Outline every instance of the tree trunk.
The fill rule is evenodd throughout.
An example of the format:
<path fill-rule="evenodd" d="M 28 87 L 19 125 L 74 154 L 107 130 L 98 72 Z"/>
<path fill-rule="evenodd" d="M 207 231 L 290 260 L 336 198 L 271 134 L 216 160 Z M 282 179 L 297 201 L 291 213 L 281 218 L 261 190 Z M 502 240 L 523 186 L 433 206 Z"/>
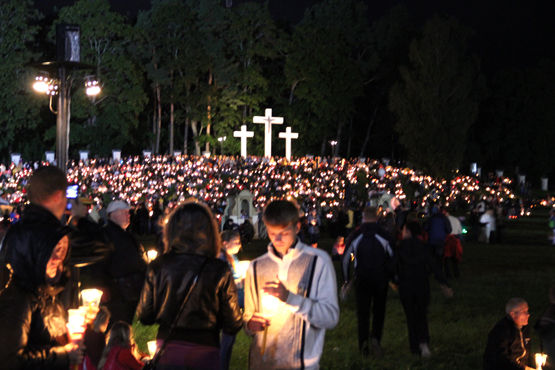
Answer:
<path fill-rule="evenodd" d="M 188 115 L 185 119 L 185 128 L 183 144 L 183 154 L 186 155 L 188 154 L 187 148 L 188 140 L 189 119 Z"/>
<path fill-rule="evenodd" d="M 299 81 L 295 81 L 292 85 L 291 87 L 289 99 L 289 105 L 293 105 L 292 104 L 294 97 L 294 92 Z"/>
<path fill-rule="evenodd" d="M 207 123 L 208 121 L 206 132 L 207 136 L 210 136 L 211 122 L 211 96 L 208 96 L 207 117 Z M 213 77 L 211 69 L 209 73 L 208 85 L 211 86 L 213 82 Z M 208 153 L 210 149 L 210 144 L 208 140 L 206 143 L 205 149 Z"/>
<path fill-rule="evenodd" d="M 191 129 L 192 129 L 195 146 L 195 155 L 200 156 L 200 145 L 198 139 L 199 134 L 198 125 L 197 127 L 198 123 L 197 121 L 192 121 L 191 124 Z"/>
<path fill-rule="evenodd" d="M 361 148 L 360 154 L 359 157 L 363 157 L 364 155 L 365 150 L 366 146 L 369 141 L 370 137 L 370 131 L 372 126 L 374 122 L 374 119 L 378 110 L 378 107 L 376 107 L 373 113 L 370 123 L 368 124 L 367 131 L 366 135 L 365 140 Z"/>
<path fill-rule="evenodd" d="M 173 94 L 171 95 L 170 114 L 170 129 L 169 138 L 170 136 L 169 143 L 169 155 L 173 155 L 174 149 L 173 145 L 174 139 L 174 109 Z"/>
<path fill-rule="evenodd" d="M 334 149 L 332 154 L 334 158 L 335 157 L 339 157 L 338 156 L 342 133 L 342 128 L 343 124 L 342 120 L 338 125 L 336 139 L 336 145 L 332 147 Z"/>
<path fill-rule="evenodd" d="M 325 134 L 323 137 L 321 148 L 321 157 L 324 157 L 325 155 L 325 150 L 327 141 L 327 137 Z"/>
<path fill-rule="evenodd" d="M 348 142 L 347 153 L 346 158 L 349 159 L 351 158 L 351 148 L 353 132 L 352 130 L 353 122 L 353 116 L 351 116 L 349 127 L 349 131 L 350 135 L 349 134 Z"/>
<path fill-rule="evenodd" d="M 156 88 L 156 94 L 157 106 L 158 114 L 157 119 L 156 136 L 155 153 L 153 154 L 159 154 L 160 141 L 161 129 L 161 89 L 159 83 Z"/>

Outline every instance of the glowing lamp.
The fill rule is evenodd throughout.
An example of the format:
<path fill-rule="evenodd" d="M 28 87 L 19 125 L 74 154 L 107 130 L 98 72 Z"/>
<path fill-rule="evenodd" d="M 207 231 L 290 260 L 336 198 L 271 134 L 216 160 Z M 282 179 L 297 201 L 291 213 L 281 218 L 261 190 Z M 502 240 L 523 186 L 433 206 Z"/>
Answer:
<path fill-rule="evenodd" d="M 99 94 L 101 90 L 99 84 L 98 80 L 93 76 L 89 76 L 85 77 L 85 82 L 86 94 L 90 96 L 93 96 Z"/>
<path fill-rule="evenodd" d="M 47 93 L 52 80 L 51 79 L 49 73 L 44 71 L 40 71 L 36 77 L 33 86 L 34 89 L 39 92 Z"/>

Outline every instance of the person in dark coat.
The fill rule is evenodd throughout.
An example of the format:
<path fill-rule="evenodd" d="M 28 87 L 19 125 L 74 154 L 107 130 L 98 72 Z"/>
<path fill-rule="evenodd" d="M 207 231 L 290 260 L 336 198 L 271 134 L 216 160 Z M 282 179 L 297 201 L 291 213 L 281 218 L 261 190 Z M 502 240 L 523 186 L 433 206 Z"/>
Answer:
<path fill-rule="evenodd" d="M 445 296 L 452 297 L 453 291 L 447 285 L 447 281 L 431 255 L 421 237 L 422 231 L 419 222 L 407 222 L 403 228 L 403 239 L 398 248 L 392 261 L 393 272 L 398 282 L 400 299 L 406 316 L 410 349 L 411 353 L 425 357 L 430 357 L 428 324 L 427 311 L 430 298 L 429 271 L 432 271 L 436 278 L 440 283 Z"/>
<path fill-rule="evenodd" d="M 226 262 L 218 259 L 222 245 L 216 221 L 208 207 L 197 202 L 185 202 L 176 208 L 170 215 L 164 227 L 164 235 L 165 253 L 158 257 L 149 264 L 146 279 L 137 313 L 139 321 L 145 325 L 160 324 L 157 335 L 157 345 L 160 347 L 169 334 L 170 328 L 197 276 L 196 283 L 171 335 L 164 352 L 160 359 L 160 364 L 181 368 L 220 369 L 220 330 L 229 335 L 235 335 L 242 326 L 242 316 L 238 300 L 238 294 L 231 270 Z"/>
<path fill-rule="evenodd" d="M 354 284 L 357 308 L 357 317 L 359 348 L 361 354 L 365 357 L 369 355 L 369 346 L 372 346 L 374 357 L 379 357 L 383 355 L 380 343 L 383 332 L 388 286 L 390 279 L 389 272 L 394 243 L 390 238 L 390 234 L 384 229 L 378 225 L 378 211 L 376 207 L 366 207 L 363 212 L 363 224 L 351 233 L 345 244 L 345 249 L 342 260 L 342 267 L 344 282 L 344 288 L 348 286 L 350 278 L 349 271 L 352 253 L 354 257 L 356 279 Z M 372 309 L 372 330 L 370 334 L 370 309 Z"/>
<path fill-rule="evenodd" d="M 64 288 L 69 278 L 69 246 L 67 234 L 71 231 L 60 223 L 67 203 L 66 193 L 67 181 L 65 174 L 59 168 L 48 166 L 36 170 L 27 185 L 27 193 L 31 204 L 26 207 L 19 222 L 10 228 L 2 244 L 2 252 L 9 267 L 10 280 L 7 286 L 0 294 L 0 326 L 2 334 L 0 338 L 0 367 L 4 370 L 29 369 L 68 370 L 71 363 L 82 363 L 84 345 L 68 343 L 65 317 L 67 313 L 65 309 L 56 297 Z"/>
<path fill-rule="evenodd" d="M 113 251 L 105 263 L 106 273 L 110 279 L 108 308 L 111 314 L 110 324 L 121 320 L 131 325 L 139 300 L 145 277 L 147 263 L 144 249 L 131 234 L 125 231 L 130 223 L 129 206 L 124 201 L 113 201 L 108 206 L 107 212 L 108 216 L 108 223 L 103 227 L 108 238 L 113 245 Z"/>
<path fill-rule="evenodd" d="M 528 304 L 523 298 L 511 298 L 506 305 L 506 316 L 497 323 L 495 325 L 488 335 L 488 339 L 485 351 L 483 357 L 483 370 L 531 370 L 535 369 L 533 356 L 531 356 L 531 345 L 528 321 L 530 316 Z"/>
<path fill-rule="evenodd" d="M 443 262 L 445 240 L 452 230 L 450 221 L 445 214 L 445 210 L 442 206 L 440 210 L 430 217 L 428 221 L 423 225 L 428 234 L 428 240 L 427 242 L 429 246 L 430 252 L 436 259 L 437 264 L 442 268 Z"/>

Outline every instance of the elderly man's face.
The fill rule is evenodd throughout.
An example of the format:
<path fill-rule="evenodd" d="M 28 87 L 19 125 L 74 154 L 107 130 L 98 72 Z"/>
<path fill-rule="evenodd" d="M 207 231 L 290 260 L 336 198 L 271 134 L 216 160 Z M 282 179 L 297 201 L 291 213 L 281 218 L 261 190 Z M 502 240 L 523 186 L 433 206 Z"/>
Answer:
<path fill-rule="evenodd" d="M 512 311 L 511 310 L 510 315 L 513 320 L 517 326 L 522 327 L 528 325 L 528 320 L 530 316 L 528 304 L 527 303 L 523 303 L 517 307 Z"/>
<path fill-rule="evenodd" d="M 130 215 L 128 210 L 117 210 L 109 214 L 110 221 L 111 220 L 122 228 L 126 230 L 130 223 Z"/>

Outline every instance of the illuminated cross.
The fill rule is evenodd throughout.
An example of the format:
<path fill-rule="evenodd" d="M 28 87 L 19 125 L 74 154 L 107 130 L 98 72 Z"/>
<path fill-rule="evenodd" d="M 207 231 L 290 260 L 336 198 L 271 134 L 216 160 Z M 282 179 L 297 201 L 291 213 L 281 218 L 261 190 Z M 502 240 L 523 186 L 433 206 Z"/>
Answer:
<path fill-rule="evenodd" d="M 291 131 L 291 127 L 287 127 L 285 133 L 282 132 L 278 134 L 280 138 L 284 138 L 286 141 L 286 151 L 285 149 L 287 161 L 290 161 L 291 155 L 291 139 L 297 139 L 298 137 L 298 133 L 292 133 Z"/>
<path fill-rule="evenodd" d="M 271 157 L 271 128 L 272 124 L 283 124 L 283 117 L 272 117 L 272 109 L 265 109 L 265 116 L 253 116 L 253 122 L 256 123 L 265 124 L 265 157 Z"/>
<path fill-rule="evenodd" d="M 251 131 L 247 131 L 247 127 L 246 125 L 242 125 L 241 127 L 241 131 L 234 131 L 234 137 L 240 137 L 241 139 L 241 155 L 244 159 L 247 155 L 247 138 L 249 137 L 253 137 L 255 133 Z"/>

